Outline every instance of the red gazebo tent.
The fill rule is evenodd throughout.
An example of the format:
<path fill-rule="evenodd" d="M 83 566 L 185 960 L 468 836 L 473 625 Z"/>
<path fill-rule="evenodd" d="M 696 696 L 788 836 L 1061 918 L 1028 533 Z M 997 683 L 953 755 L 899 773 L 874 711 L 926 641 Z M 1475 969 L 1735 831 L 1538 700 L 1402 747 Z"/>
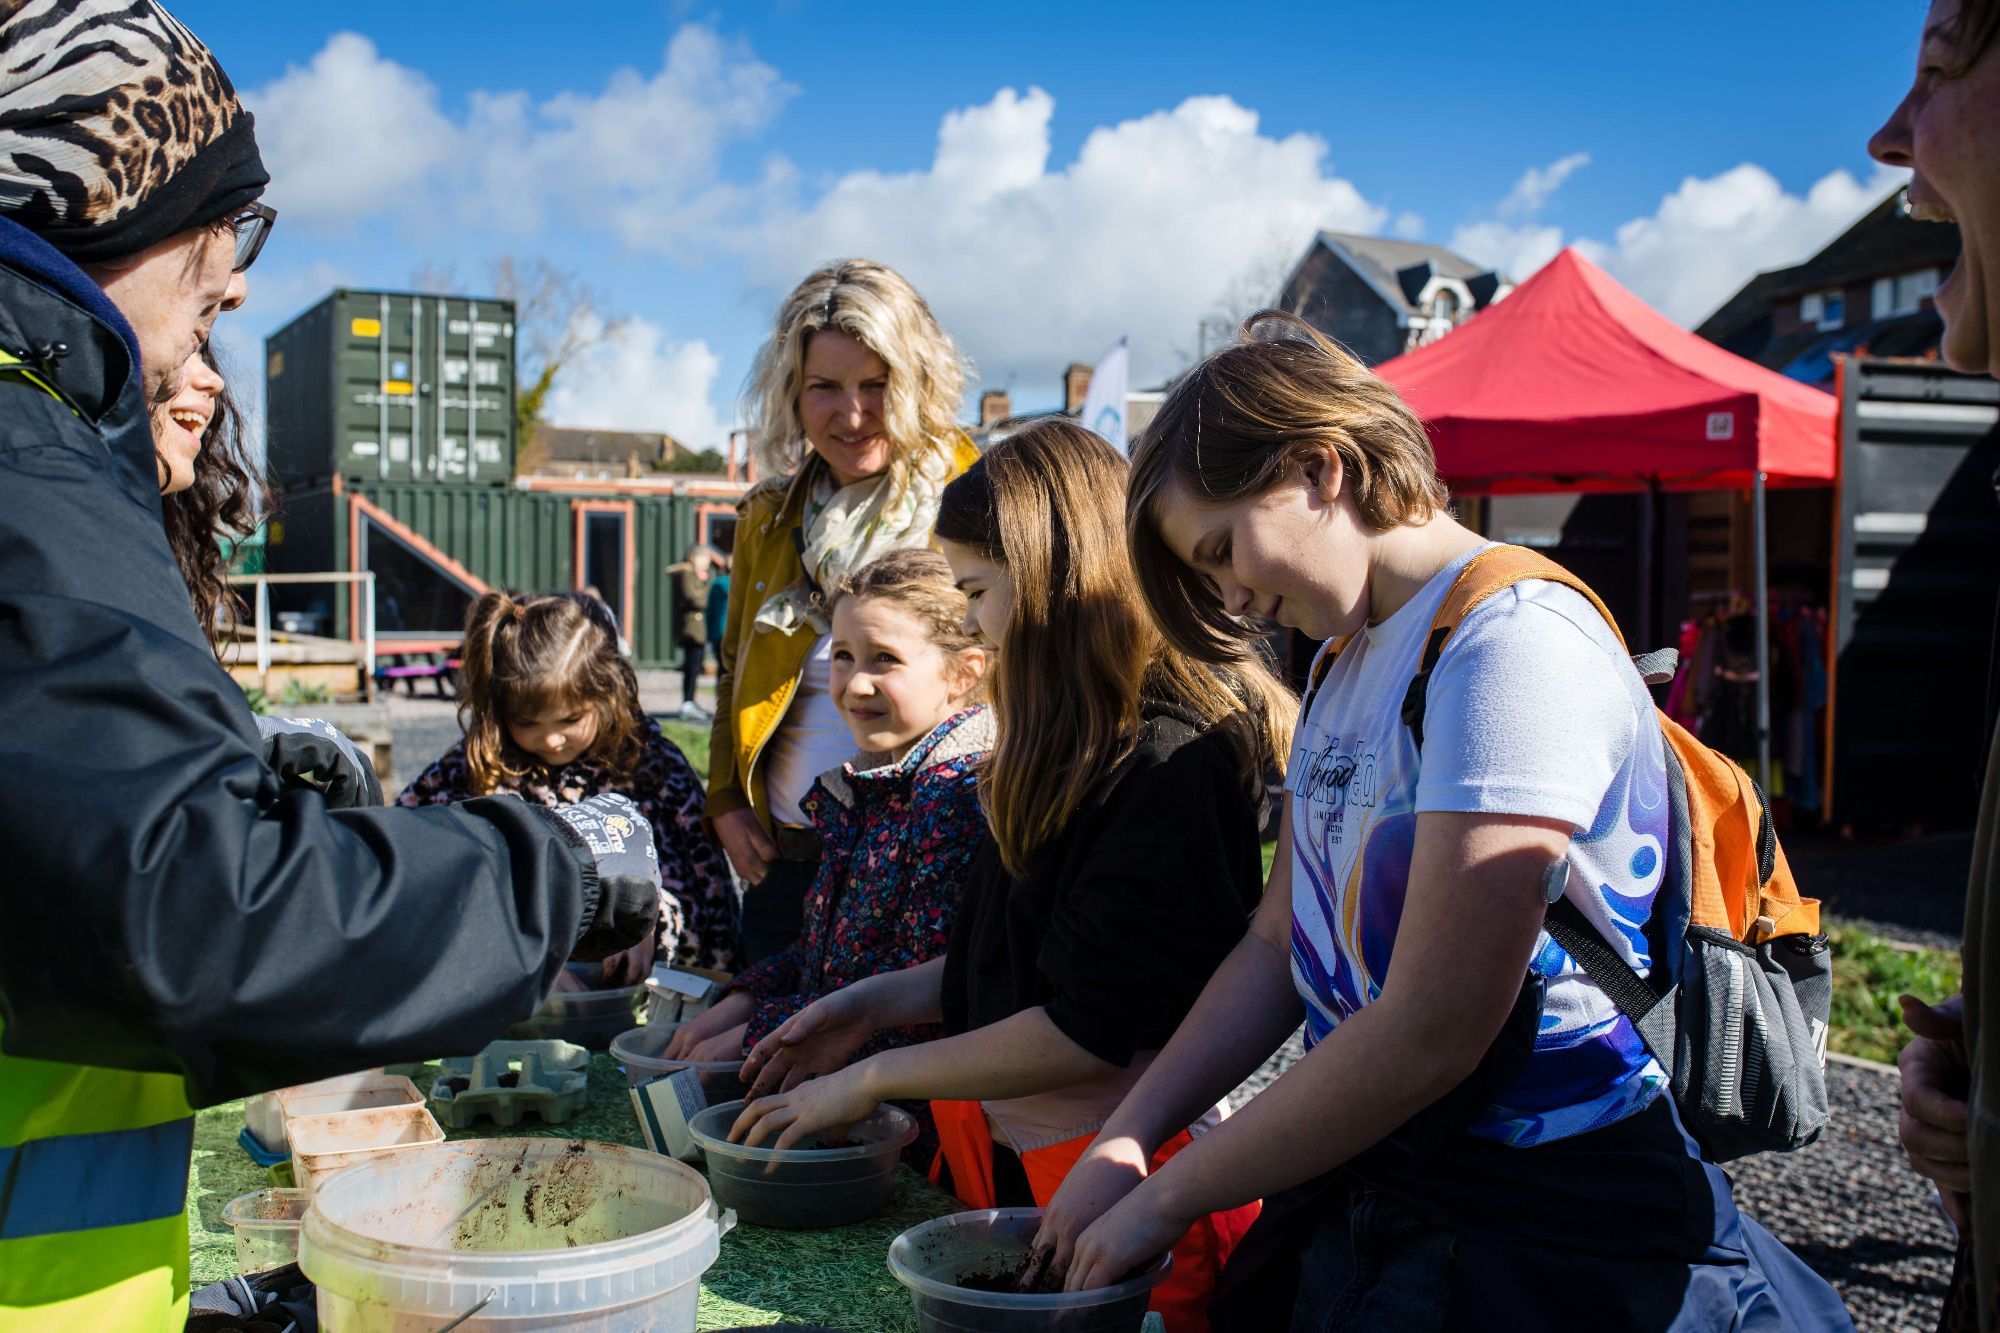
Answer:
<path fill-rule="evenodd" d="M 1478 493 L 1750 489 L 1754 496 L 1759 660 L 1768 662 L 1767 567 L 1764 492 L 1767 486 L 1831 485 L 1835 474 L 1837 402 L 1832 396 L 1726 352 L 1666 319 L 1573 249 L 1566 249 L 1513 293 L 1446 337 L 1376 367 L 1426 422 L 1441 473 L 1456 491 Z M 1769 680 L 1759 678 L 1760 761 L 1768 786 Z"/>

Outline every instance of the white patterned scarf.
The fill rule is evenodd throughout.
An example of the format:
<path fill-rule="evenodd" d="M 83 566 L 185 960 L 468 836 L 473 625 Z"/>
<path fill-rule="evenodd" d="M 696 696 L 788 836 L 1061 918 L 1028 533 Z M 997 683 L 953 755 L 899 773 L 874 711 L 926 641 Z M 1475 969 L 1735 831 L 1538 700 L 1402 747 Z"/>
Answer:
<path fill-rule="evenodd" d="M 818 635 L 830 629 L 822 594 L 845 575 L 892 551 L 925 546 L 930 542 L 949 465 L 942 453 L 934 452 L 908 470 L 908 478 L 899 485 L 893 468 L 836 490 L 825 467 L 817 468 L 807 500 L 801 558 L 803 577 L 768 597 L 754 616 L 755 631 L 790 634 L 809 623 Z"/>

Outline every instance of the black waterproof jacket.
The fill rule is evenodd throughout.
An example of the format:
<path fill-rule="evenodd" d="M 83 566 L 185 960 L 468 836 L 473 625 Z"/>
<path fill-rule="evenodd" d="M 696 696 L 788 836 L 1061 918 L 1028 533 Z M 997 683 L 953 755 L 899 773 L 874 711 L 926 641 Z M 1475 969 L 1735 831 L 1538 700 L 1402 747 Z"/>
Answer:
<path fill-rule="evenodd" d="M 542 811 L 516 799 L 489 798 L 450 808 L 329 811 L 318 792 L 284 790 L 261 761 L 259 738 L 241 690 L 212 658 L 165 538 L 134 334 L 77 267 L 23 228 L 0 218 L 0 348 L 31 365 L 63 398 L 0 368 L 0 1022 L 0 1049 L 12 1056 L 185 1075 L 194 1106 L 391 1061 L 475 1050 L 538 1007 L 594 912 L 598 885 L 591 857 Z"/>

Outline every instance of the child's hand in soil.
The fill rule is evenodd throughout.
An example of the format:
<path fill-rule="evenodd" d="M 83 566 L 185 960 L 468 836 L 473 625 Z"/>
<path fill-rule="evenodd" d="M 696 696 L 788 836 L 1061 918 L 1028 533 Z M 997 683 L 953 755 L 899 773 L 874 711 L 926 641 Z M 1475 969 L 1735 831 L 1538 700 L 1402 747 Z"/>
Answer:
<path fill-rule="evenodd" d="M 743 1057 L 748 1022 L 739 1024 L 697 1045 L 689 1059 L 701 1062 L 733 1062 Z"/>
<path fill-rule="evenodd" d="M 1046 1255 L 1048 1271 L 1062 1275 L 1072 1266 L 1077 1242 L 1095 1222 L 1138 1187 L 1147 1177 L 1147 1155 L 1136 1140 L 1124 1135 L 1100 1135 L 1073 1167 L 1050 1202 L 1032 1247 L 1037 1255 Z"/>
<path fill-rule="evenodd" d="M 1157 1202 L 1157 1190 L 1140 1189 L 1128 1194 L 1087 1229 L 1077 1241 L 1063 1289 L 1073 1292 L 1113 1285 L 1150 1264 L 1183 1238 L 1194 1219 L 1174 1216 Z"/>
<path fill-rule="evenodd" d="M 748 1056 L 738 1077 L 753 1085 L 748 1097 L 752 1100 L 795 1088 L 808 1076 L 841 1070 L 874 1033 L 877 1026 L 866 1002 L 866 980 L 818 999 L 759 1041 Z"/>
<path fill-rule="evenodd" d="M 675 1060 L 740 1058 L 743 1053 L 740 1043 L 748 1020 L 755 1006 L 755 999 L 748 991 L 734 991 L 691 1020 L 682 1023 L 673 1034 L 663 1052 L 665 1058 Z M 738 1044 L 733 1054 L 697 1056 L 697 1048 L 708 1046 L 715 1038 L 733 1030 Z"/>
<path fill-rule="evenodd" d="M 846 1126 L 871 1114 L 880 1102 L 866 1087 L 865 1063 L 803 1082 L 790 1091 L 748 1103 L 729 1132 L 729 1141 L 755 1147 L 759 1146 L 788 1149 L 815 1132 Z"/>

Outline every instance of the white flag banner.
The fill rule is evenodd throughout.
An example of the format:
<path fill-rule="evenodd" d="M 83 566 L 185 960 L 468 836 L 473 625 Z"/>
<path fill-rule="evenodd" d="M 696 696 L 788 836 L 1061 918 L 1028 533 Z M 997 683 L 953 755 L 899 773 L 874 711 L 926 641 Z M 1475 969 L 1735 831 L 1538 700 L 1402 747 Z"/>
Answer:
<path fill-rule="evenodd" d="M 1128 453 L 1127 409 L 1129 378 L 1127 341 L 1122 339 L 1097 362 L 1081 413 L 1081 424 L 1100 435 L 1123 455 Z"/>

